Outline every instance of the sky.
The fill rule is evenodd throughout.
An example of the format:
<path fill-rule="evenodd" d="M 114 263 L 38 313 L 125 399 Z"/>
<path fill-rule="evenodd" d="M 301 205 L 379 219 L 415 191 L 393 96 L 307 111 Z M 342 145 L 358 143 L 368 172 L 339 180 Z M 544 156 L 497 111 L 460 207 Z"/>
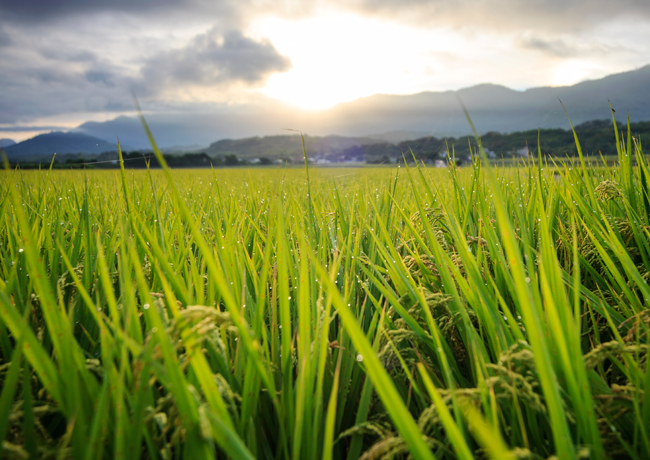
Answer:
<path fill-rule="evenodd" d="M 646 0 L 420 0 L 349 0 L 345 1 L 259 0 L 0 0 L 0 136 L 18 141 L 55 129 L 71 129 L 86 121 L 105 121 L 134 113 L 133 93 L 146 113 L 181 117 L 278 102 L 299 109 L 317 112 L 340 103 L 375 94 L 412 94 L 424 91 L 453 90 L 488 82 L 519 90 L 539 86 L 562 86 L 642 67 L 650 62 L 650 1 Z"/>

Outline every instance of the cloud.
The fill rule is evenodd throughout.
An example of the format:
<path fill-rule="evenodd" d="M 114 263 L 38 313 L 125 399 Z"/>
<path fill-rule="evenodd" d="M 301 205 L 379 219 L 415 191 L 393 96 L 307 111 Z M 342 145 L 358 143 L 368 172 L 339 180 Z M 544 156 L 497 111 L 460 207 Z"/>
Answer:
<path fill-rule="evenodd" d="M 46 131 L 63 130 L 67 129 L 66 127 L 51 125 L 45 126 L 20 126 L 4 127 L 0 126 L 0 132 L 23 132 L 42 131 Z"/>
<path fill-rule="evenodd" d="M 212 87 L 236 83 L 242 83 L 249 86 L 262 84 L 271 73 L 288 71 L 292 67 L 289 58 L 280 54 L 270 41 L 264 39 L 257 41 L 243 35 L 240 31 L 232 30 L 222 35 L 214 28 L 204 34 L 198 35 L 185 47 L 161 53 L 147 60 L 141 71 L 142 75 L 141 86 L 147 91 L 169 89 L 181 85 Z"/>
<path fill-rule="evenodd" d="M 475 30 L 495 30 L 503 32 L 505 26 L 514 32 L 528 30 L 563 32 L 577 31 L 597 28 L 601 24 L 623 17 L 650 20 L 650 3 L 646 0 L 621 0 L 614 2 L 607 0 L 468 0 L 450 1 L 446 0 L 347 0 L 338 4 L 366 15 L 372 15 L 414 25 L 447 26 Z"/>
<path fill-rule="evenodd" d="M 237 28 L 243 28 L 251 18 L 261 15 L 273 15 L 287 19 L 305 18 L 323 11 L 336 10 L 383 18 L 409 25 L 451 27 L 475 30 L 501 30 L 506 27 L 516 31 L 529 30 L 560 31 L 571 31 L 593 29 L 616 18 L 650 19 L 650 2 L 643 0 L 549 0 L 444 0 L 206 0 L 32 0 L 26 1 L 0 0 L 0 16 L 25 24 L 34 24 L 74 17 L 106 14 L 116 14 L 150 20 L 171 15 L 177 19 L 208 18 L 213 23 L 219 21 Z"/>
<path fill-rule="evenodd" d="M 519 40 L 519 45 L 524 48 L 539 51 L 557 57 L 571 57 L 576 55 L 579 51 L 574 47 L 568 45 L 565 41 L 556 39 L 554 40 L 549 40 L 537 37 L 524 37 Z"/>
<path fill-rule="evenodd" d="M 106 86 L 110 87 L 114 87 L 113 79 L 113 75 L 110 71 L 96 70 L 90 70 L 85 73 L 85 77 L 88 82 L 95 83 L 101 83 Z"/>
<path fill-rule="evenodd" d="M 442 86 L 457 87 L 458 83 L 441 77 L 461 68 L 478 83 L 485 79 L 524 88 L 530 86 L 534 67 L 535 84 L 548 84 L 549 62 L 590 56 L 603 63 L 602 67 L 629 68 L 628 62 L 645 63 L 650 57 L 647 38 L 650 25 L 650 2 L 645 0 L 494 0 L 79 0 L 0 0 L 0 123 L 30 122 L 43 124 L 57 121 L 38 121 L 40 117 L 54 117 L 60 114 L 93 112 L 124 113 L 132 108 L 130 90 L 134 89 L 148 107 L 165 108 L 176 103 L 189 101 L 226 102 L 233 104 L 251 93 L 248 89 L 262 87 L 271 74 L 288 71 L 293 64 L 284 52 L 291 56 L 298 72 L 301 62 L 271 34 L 278 47 L 256 34 L 254 27 L 270 16 L 286 20 L 312 18 L 324 12 L 333 16 L 357 15 L 384 24 L 388 21 L 415 28 L 443 30 L 441 46 L 432 51 L 430 68 L 442 76 L 427 75 L 426 82 L 433 89 Z M 468 36 L 468 43 L 483 42 L 503 51 L 495 54 L 485 53 L 485 62 L 465 59 L 449 38 L 452 34 Z M 501 81 L 494 67 L 506 68 L 517 64 L 518 84 Z M 618 46 L 630 48 L 620 54 Z"/>
<path fill-rule="evenodd" d="M 592 41 L 586 43 L 583 41 L 577 42 L 561 38 L 546 38 L 529 34 L 525 34 L 516 41 L 518 46 L 522 48 L 541 52 L 547 55 L 558 58 L 566 58 L 600 56 L 604 56 L 610 53 L 627 51 L 623 47 L 616 45 L 612 46 L 608 44 Z"/>
<path fill-rule="evenodd" d="M 39 48 L 39 53 L 45 58 L 58 61 L 71 62 L 96 62 L 98 59 L 97 55 L 93 52 L 81 49 L 74 49 L 49 46 Z"/>
<path fill-rule="evenodd" d="M 234 88 L 240 90 L 261 85 L 272 73 L 285 71 L 291 68 L 291 61 L 280 53 L 269 40 L 249 38 L 236 29 L 219 34 L 218 28 L 214 27 L 206 32 L 189 39 L 183 47 L 162 51 L 155 51 L 147 58 L 117 61 L 108 53 L 93 46 L 93 42 L 77 43 L 75 35 L 63 37 L 58 34 L 54 40 L 43 40 L 38 36 L 24 32 L 18 36 L 13 45 L 0 49 L 0 59 L 5 63 L 0 68 L 0 123 L 19 123 L 59 114 L 128 112 L 134 109 L 131 96 L 132 89 L 150 106 L 160 103 L 169 104 L 186 96 L 189 90 L 196 90 L 202 100 L 210 100 L 211 94 L 206 93 L 204 89 L 219 88 L 218 97 L 233 96 L 227 91 Z M 166 48 L 158 45 L 157 50 Z"/>
<path fill-rule="evenodd" d="M 23 1 L 11 0 L 0 0 L 0 16 L 5 20 L 25 26 L 34 26 L 58 24 L 74 19 L 77 25 L 84 21 L 99 19 L 101 21 L 110 16 L 128 22 L 134 18 L 139 22 L 138 27 L 148 27 L 153 23 L 161 21 L 166 22 L 172 27 L 181 22 L 191 20 L 215 22 L 222 21 L 234 27 L 242 26 L 242 16 L 255 11 L 253 4 L 256 0 L 112 0 L 27 0 Z M 268 2 L 270 9 L 272 2 Z"/>
<path fill-rule="evenodd" d="M 11 45 L 13 41 L 12 41 L 11 37 L 8 32 L 7 32 L 2 28 L 0 26 L 0 47 Z"/>
<path fill-rule="evenodd" d="M 0 9 L 6 17 L 18 22 L 37 22 L 69 16 L 107 11 L 130 12 L 142 12 L 155 8 L 159 9 L 167 7 L 179 6 L 190 2 L 179 0 L 113 0 L 109 2 L 102 0 L 32 0 L 26 1 L 0 0 Z"/>
<path fill-rule="evenodd" d="M 10 65 L 0 66 L 0 123 L 9 123 L 30 122 L 35 119 L 63 114 L 71 114 L 90 111 L 113 112 L 115 107 L 120 107 L 124 104 L 131 104 L 128 88 L 128 79 L 122 76 L 113 77 L 106 65 L 104 68 L 97 64 L 90 67 L 84 64 L 62 65 L 60 61 L 41 59 L 37 54 L 24 53 L 27 55 L 22 59 L 14 58 Z M 117 84 L 113 85 L 114 77 Z"/>

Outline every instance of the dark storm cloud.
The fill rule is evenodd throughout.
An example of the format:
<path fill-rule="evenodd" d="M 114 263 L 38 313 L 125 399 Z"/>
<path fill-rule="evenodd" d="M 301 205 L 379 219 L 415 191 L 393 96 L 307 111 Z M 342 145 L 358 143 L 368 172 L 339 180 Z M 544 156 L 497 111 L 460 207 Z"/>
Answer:
<path fill-rule="evenodd" d="M 162 53 L 148 60 L 142 70 L 142 85 L 146 88 L 167 88 L 180 85 L 214 86 L 238 82 L 253 85 L 263 82 L 271 73 L 288 71 L 291 67 L 291 61 L 285 56 L 281 55 L 273 45 L 267 40 L 256 41 L 243 35 L 240 31 L 230 31 L 222 35 L 214 28 L 206 33 L 195 37 L 186 47 Z"/>

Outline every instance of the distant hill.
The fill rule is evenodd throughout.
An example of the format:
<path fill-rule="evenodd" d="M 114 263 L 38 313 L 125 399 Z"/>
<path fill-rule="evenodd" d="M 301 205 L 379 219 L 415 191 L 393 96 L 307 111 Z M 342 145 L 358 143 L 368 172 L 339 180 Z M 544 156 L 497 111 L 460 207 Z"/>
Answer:
<path fill-rule="evenodd" d="M 382 162 L 388 159 L 400 159 L 403 154 L 410 158 L 410 151 L 425 160 L 445 159 L 447 148 L 453 148 L 458 158 L 469 157 L 468 139 L 473 143 L 471 136 L 421 136 L 417 138 L 398 142 L 388 142 L 377 138 L 332 136 L 321 137 L 305 136 L 305 142 L 308 158 L 315 160 L 326 160 L 332 162 L 357 161 Z M 536 152 L 539 133 L 540 146 L 543 154 L 560 157 L 576 155 L 575 142 L 572 131 L 559 128 L 546 128 L 503 133 L 491 131 L 481 135 L 483 144 L 491 157 L 510 158 L 516 155 L 524 155 L 526 150 Z M 251 160 L 255 158 L 286 159 L 302 162 L 302 144 L 298 135 L 285 135 L 248 138 L 236 140 L 221 140 L 210 145 L 204 152 L 213 157 L 224 157 L 228 155 L 234 155 L 242 159 Z M 615 135 L 611 119 L 590 120 L 574 126 L 580 140 L 583 152 L 588 155 L 616 155 Z M 650 144 L 650 121 L 630 123 L 632 132 L 645 145 Z M 619 123 L 618 128 L 626 130 L 626 125 Z"/>
<path fill-rule="evenodd" d="M 457 137 L 441 137 L 429 136 L 393 143 L 365 137 L 357 138 L 338 136 L 314 137 L 305 135 L 305 144 L 309 161 L 317 164 L 364 161 L 368 163 L 392 163 L 406 159 L 412 161 L 411 151 L 417 159 L 429 163 L 445 162 L 448 158 L 447 150 L 453 152 L 456 159 L 462 163 L 470 159 L 469 144 L 476 153 L 477 147 L 473 137 L 465 135 Z M 299 135 L 282 135 L 218 141 L 199 153 L 167 154 L 165 158 L 170 167 L 212 167 L 247 165 L 267 165 L 276 164 L 276 160 L 288 160 L 293 163 L 303 163 L 302 143 Z M 542 155 L 563 158 L 577 155 L 573 131 L 553 128 L 509 133 L 488 132 L 481 136 L 482 143 L 489 158 L 493 159 L 537 156 L 538 140 Z M 615 130 L 610 119 L 587 121 L 575 126 L 575 131 L 579 138 L 583 153 L 592 156 L 616 156 Z M 77 154 L 58 154 L 54 168 L 116 168 L 117 151 L 109 151 L 98 155 L 86 154 L 82 157 Z M 643 145 L 650 145 L 650 121 L 629 123 L 633 139 Z M 146 168 L 144 157 L 151 157 L 151 151 L 145 150 L 124 152 L 125 168 Z M 39 162 L 22 157 L 11 161 L 25 168 L 39 167 Z M 618 122 L 618 129 L 625 140 L 627 132 L 627 124 Z M 150 158 L 151 167 L 158 167 L 157 160 Z"/>
<path fill-rule="evenodd" d="M 483 84 L 455 91 L 437 92 L 427 92 L 411 95 L 374 95 L 330 108 L 332 126 L 325 123 L 321 126 L 327 131 L 342 134 L 354 133 L 360 135 L 388 130 L 399 130 L 424 131 L 435 136 L 456 136 L 469 134 L 470 130 L 461 106 L 460 101 L 466 106 L 477 129 L 482 133 L 493 131 L 505 133 L 541 128 L 569 128 L 569 122 L 560 102 L 564 104 L 574 125 L 592 120 L 611 118 L 608 100 L 617 112 L 618 118 L 622 120 L 629 114 L 632 121 L 650 120 L 650 64 L 637 70 L 611 75 L 601 79 L 582 82 L 571 86 L 533 88 L 523 91 L 513 90 L 500 85 Z M 334 129 L 342 124 L 343 129 Z"/>
<path fill-rule="evenodd" d="M 537 155 L 538 142 L 543 155 L 557 157 L 577 156 L 577 152 L 573 132 L 569 130 L 555 128 L 551 129 L 531 130 L 508 133 L 489 132 L 481 135 L 481 142 L 490 158 L 511 158 L 517 156 Z M 364 159 L 370 163 L 382 163 L 401 158 L 403 153 L 410 159 L 412 150 L 416 157 L 425 161 L 446 160 L 448 148 L 453 151 L 457 159 L 465 159 L 470 157 L 469 142 L 473 144 L 474 152 L 476 148 L 473 138 L 467 136 L 442 138 L 428 137 L 396 143 L 380 143 L 358 147 Z M 604 119 L 585 122 L 575 126 L 575 131 L 578 136 L 583 154 L 597 156 L 617 156 L 614 127 L 611 120 Z M 635 139 L 643 145 L 650 143 L 650 121 L 630 123 L 631 132 Z M 619 121 L 618 129 L 626 134 L 627 126 Z"/>
<path fill-rule="evenodd" d="M 450 136 L 441 137 L 425 136 L 396 143 L 370 138 L 356 138 L 337 136 L 318 137 L 306 136 L 305 141 L 308 158 L 328 162 L 365 161 L 371 163 L 383 163 L 400 159 L 404 155 L 410 160 L 411 152 L 424 161 L 446 160 L 447 156 L 447 148 L 453 149 L 457 158 L 464 159 L 470 157 L 468 142 L 475 143 L 471 136 L 464 135 L 456 137 Z M 492 131 L 481 135 L 482 143 L 491 158 L 511 158 L 515 156 L 525 156 L 530 152 L 537 156 L 538 135 L 542 154 L 556 157 L 577 156 L 574 137 L 572 131 L 559 128 L 547 128 L 504 133 Z M 213 157 L 224 157 L 228 155 L 234 155 L 242 159 L 250 160 L 254 158 L 285 159 L 302 162 L 302 147 L 299 136 L 294 135 L 272 136 L 220 141 L 214 143 L 204 152 Z M 616 155 L 615 133 L 611 120 L 603 119 L 588 121 L 575 126 L 575 130 L 580 140 L 583 152 L 587 155 Z M 650 121 L 631 122 L 631 130 L 636 139 L 643 145 L 650 145 Z M 625 123 L 619 123 L 618 130 L 626 131 Z"/>
<path fill-rule="evenodd" d="M 232 129 L 232 121 L 234 117 L 231 110 L 229 120 L 215 123 L 209 114 L 186 114 L 180 113 L 147 115 L 146 118 L 153 135 L 159 147 L 165 151 L 182 152 L 197 151 L 218 139 L 235 136 L 242 137 L 266 133 L 254 131 L 237 131 Z M 118 137 L 121 145 L 127 145 L 134 149 L 145 149 L 150 148 L 150 143 L 139 119 L 135 117 L 121 116 L 105 122 L 86 122 L 77 127 L 74 131 L 100 138 L 110 142 L 115 142 Z M 215 135 L 215 125 L 219 133 Z"/>
<path fill-rule="evenodd" d="M 416 131 L 401 130 L 397 131 L 390 131 L 382 133 L 372 134 L 365 137 L 367 137 L 379 141 L 394 143 L 398 143 L 407 140 L 415 139 L 425 137 L 429 135 L 429 132 L 421 131 Z"/>
<path fill-rule="evenodd" d="M 72 132 L 50 132 L 52 133 L 42 134 L 5 148 L 8 158 L 13 161 L 18 160 L 32 160 L 50 157 L 56 153 L 61 155 L 70 153 L 97 154 L 108 151 L 117 151 L 117 145 L 105 141 L 101 139 L 84 134 Z"/>
<path fill-rule="evenodd" d="M 16 142 L 14 140 L 6 138 L 1 138 L 0 141 L 0 147 L 6 148 L 12 145 L 16 144 Z"/>
<path fill-rule="evenodd" d="M 204 152 L 211 156 L 224 156 L 233 154 L 240 158 L 248 160 L 256 158 L 267 158 L 274 159 L 281 158 L 294 159 L 303 157 L 302 143 L 299 135 L 279 135 L 275 136 L 255 137 L 236 140 L 226 139 L 212 143 Z M 332 136 L 320 137 L 304 135 L 305 147 L 309 157 L 316 155 L 326 156 L 339 153 L 355 146 L 377 143 L 376 139 L 357 137 Z"/>
<path fill-rule="evenodd" d="M 153 114 L 147 115 L 147 121 L 159 145 L 164 148 L 176 145 L 206 144 L 221 139 L 237 139 L 285 133 L 284 128 L 298 129 L 313 136 L 326 136 L 334 133 L 342 136 L 366 138 L 370 137 L 394 143 L 427 135 L 442 137 L 468 135 L 470 130 L 459 101 L 464 102 L 480 134 L 492 131 L 507 133 L 536 129 L 569 128 L 569 123 L 559 100 L 564 104 L 575 125 L 591 120 L 610 118 L 609 99 L 621 120 L 629 114 L 632 122 L 650 120 L 650 65 L 638 69 L 564 87 L 541 87 L 520 91 L 493 84 L 483 84 L 455 91 L 427 92 L 410 95 L 375 95 L 340 104 L 323 111 L 310 111 L 292 107 L 275 100 L 262 98 L 247 105 L 213 105 L 201 112 Z M 136 148 L 148 148 L 148 142 L 138 118 L 122 116 L 106 122 L 87 122 L 77 128 L 80 132 L 113 142 L 118 135 L 121 141 Z"/>

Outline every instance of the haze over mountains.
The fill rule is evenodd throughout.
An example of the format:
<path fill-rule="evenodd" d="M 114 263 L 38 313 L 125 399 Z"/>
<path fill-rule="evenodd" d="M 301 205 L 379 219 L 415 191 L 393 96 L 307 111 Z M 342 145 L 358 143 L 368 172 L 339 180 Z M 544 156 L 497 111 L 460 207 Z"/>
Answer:
<path fill-rule="evenodd" d="M 464 103 L 480 133 L 494 131 L 506 133 L 541 128 L 569 128 L 569 123 L 559 100 L 564 104 L 574 125 L 590 120 L 611 118 L 608 99 L 622 120 L 629 113 L 631 121 L 650 120 L 650 64 L 639 69 L 565 87 L 542 87 L 519 91 L 492 84 L 483 84 L 455 91 L 427 92 L 411 95 L 376 95 L 341 104 L 322 111 L 310 111 L 289 106 L 274 100 L 266 99 L 243 105 L 224 106 L 198 113 L 144 114 L 160 147 L 189 151 L 223 140 L 257 136 L 288 134 L 286 128 L 298 129 L 313 136 L 336 135 L 393 142 L 433 135 L 438 137 L 466 135 L 470 130 L 459 101 Z M 74 132 L 102 139 L 106 145 L 80 138 L 78 147 L 70 146 L 70 152 L 93 152 L 113 149 L 118 135 L 121 143 L 135 149 L 147 149 L 149 144 L 138 118 L 122 116 L 106 122 L 88 122 L 79 126 Z M 40 136 L 7 148 L 7 152 L 25 152 L 49 154 L 57 150 L 37 142 Z M 358 140 L 359 144 L 371 142 Z"/>

